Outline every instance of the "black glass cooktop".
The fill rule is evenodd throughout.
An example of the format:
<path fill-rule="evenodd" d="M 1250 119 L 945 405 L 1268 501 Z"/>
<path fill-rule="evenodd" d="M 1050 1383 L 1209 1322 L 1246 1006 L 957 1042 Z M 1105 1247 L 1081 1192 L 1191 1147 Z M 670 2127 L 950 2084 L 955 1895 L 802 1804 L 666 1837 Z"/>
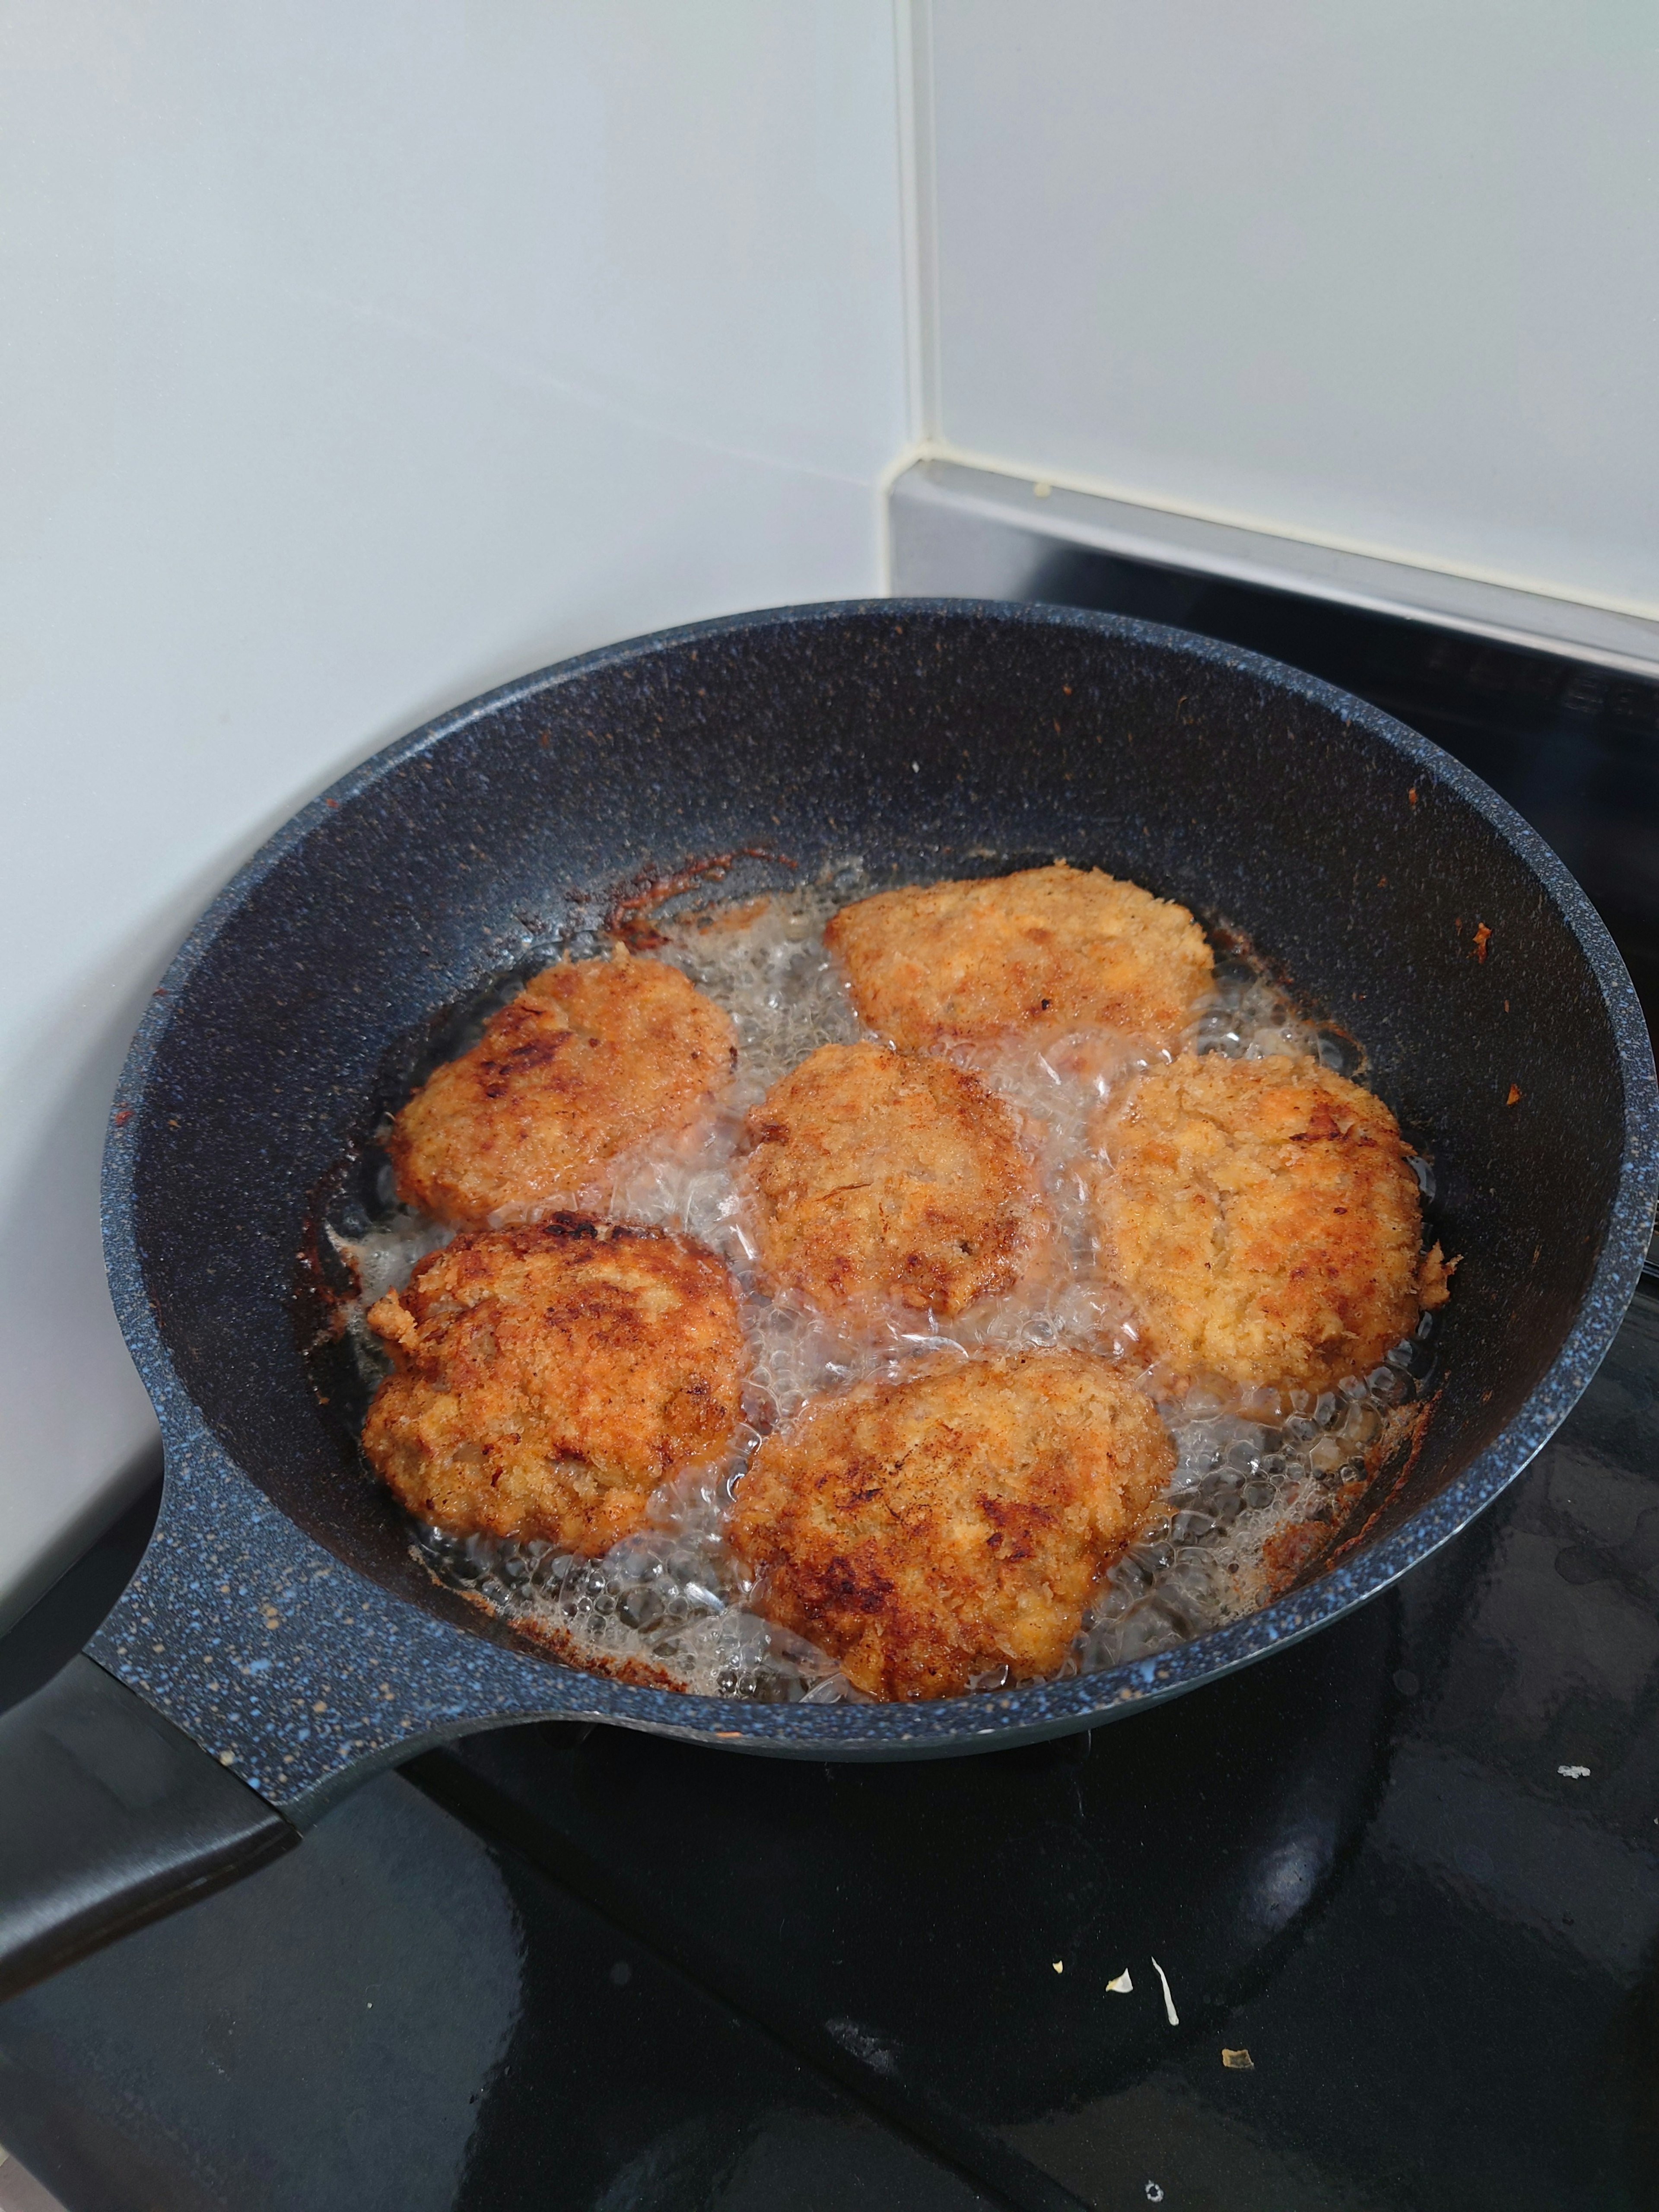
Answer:
<path fill-rule="evenodd" d="M 935 1765 L 830 1768 L 709 1753 L 609 1730 L 509 1729 L 423 1759 L 370 1785 L 277 1865 L 0 2008 L 0 2139 L 75 2212 L 356 2212 L 582 2208 L 580 2212 L 954 2212 L 972 2206 L 1141 2208 L 1184 2212 L 1556 2212 L 1659 2206 L 1659 1295 L 1644 1291 L 1593 1388 L 1553 1444 L 1480 1522 L 1381 1599 L 1306 1644 L 1178 1702 L 1059 1745 Z M 1659 805 L 1659 710 L 1650 688 L 1423 630 L 1185 582 L 1189 605 L 1133 607 L 1264 646 L 1376 696 L 1474 762 L 1579 866 L 1643 979 L 1659 979 L 1644 825 Z M 0 1650 L 0 1699 L 22 1693 L 107 1604 L 143 1536 L 143 1507 Z"/>

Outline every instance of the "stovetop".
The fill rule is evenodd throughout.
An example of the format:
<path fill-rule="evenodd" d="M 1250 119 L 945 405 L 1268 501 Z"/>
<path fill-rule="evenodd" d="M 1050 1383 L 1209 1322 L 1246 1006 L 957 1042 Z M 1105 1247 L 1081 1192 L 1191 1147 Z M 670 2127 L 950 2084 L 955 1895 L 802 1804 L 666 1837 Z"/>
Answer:
<path fill-rule="evenodd" d="M 0 2138 L 76 2212 L 561 2207 L 639 2212 L 950 2212 L 973 2205 L 1167 2207 L 1173 2212 L 1564 2212 L 1659 2203 L 1659 1295 L 1645 1289 L 1583 1404 L 1524 1476 L 1477 1523 L 1384 1596 L 1310 1641 L 1179 1701 L 1054 1746 L 930 1765 L 828 1767 L 717 1753 L 611 1730 L 513 1729 L 425 1757 L 368 1786 L 282 1863 L 0 2008 Z M 1613 921 L 1652 1006 L 1659 1001 L 1659 876 L 1643 842 L 1659 811 L 1659 689 L 1425 629 L 1182 580 L 1183 606 L 1134 606 L 1262 645 L 1369 693 L 1462 754 L 1554 837 Z M 21 1693 L 108 1599 L 143 1534 L 142 1510 L 0 1650 L 0 1695 Z M 1114 603 L 1164 586 L 1120 574 Z"/>

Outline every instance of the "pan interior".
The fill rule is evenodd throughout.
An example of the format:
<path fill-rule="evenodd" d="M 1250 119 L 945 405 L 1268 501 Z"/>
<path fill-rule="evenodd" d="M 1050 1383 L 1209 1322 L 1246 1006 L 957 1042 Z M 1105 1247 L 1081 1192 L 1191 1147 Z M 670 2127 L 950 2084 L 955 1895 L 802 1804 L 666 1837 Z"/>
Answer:
<path fill-rule="evenodd" d="M 150 1310 L 178 1382 L 234 1461 L 308 1534 L 378 1583 L 488 1635 L 488 1620 L 433 1583 L 410 1556 L 407 1528 L 317 1403 L 301 1351 L 316 1316 L 295 1307 L 296 1270 L 319 1188 L 453 1038 L 454 1012 L 591 932 L 618 885 L 718 854 L 737 855 L 726 889 L 775 884 L 854 861 L 875 884 L 990 872 L 1057 858 L 1103 867 L 1243 930 L 1310 1011 L 1362 1040 L 1370 1081 L 1437 1171 L 1434 1233 L 1463 1261 L 1441 1328 L 1443 1382 L 1416 1460 L 1365 1535 L 1372 1546 L 1421 1513 L 1521 1413 L 1559 1353 L 1585 1297 L 1617 1199 L 1625 1126 L 1620 1045 L 1601 979 L 1557 896 L 1464 772 L 1367 708 L 1249 657 L 1109 617 L 1043 610 L 888 606 L 822 610 L 741 621 L 603 655 L 526 681 L 372 762 L 253 867 L 179 961 L 141 1094 L 133 1225 Z"/>

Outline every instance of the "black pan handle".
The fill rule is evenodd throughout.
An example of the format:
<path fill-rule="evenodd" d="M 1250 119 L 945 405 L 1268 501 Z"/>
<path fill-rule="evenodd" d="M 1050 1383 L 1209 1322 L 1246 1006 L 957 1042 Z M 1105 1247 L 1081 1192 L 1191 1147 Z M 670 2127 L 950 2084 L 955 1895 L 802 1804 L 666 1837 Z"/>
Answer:
<path fill-rule="evenodd" d="M 0 1999 L 4 1999 L 118 1936 L 252 1871 L 299 1841 L 299 1832 L 258 1795 L 94 1662 L 81 1654 L 43 1688 L 0 1717 Z"/>

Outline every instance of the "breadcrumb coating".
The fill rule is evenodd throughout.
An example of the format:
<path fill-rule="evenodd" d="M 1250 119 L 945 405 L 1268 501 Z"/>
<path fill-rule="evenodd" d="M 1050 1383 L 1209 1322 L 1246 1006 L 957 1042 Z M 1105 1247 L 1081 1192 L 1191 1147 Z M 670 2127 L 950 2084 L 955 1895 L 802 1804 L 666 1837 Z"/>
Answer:
<path fill-rule="evenodd" d="M 983 1297 L 1011 1289 L 1046 1248 L 1050 1226 L 1034 1170 L 1008 1108 L 974 1075 L 945 1061 L 863 1042 L 822 1047 L 782 1079 L 748 1117 L 739 1182 L 757 1241 L 763 1288 L 799 1293 L 827 1312 L 871 1316 L 890 1304 L 953 1317 Z"/>
<path fill-rule="evenodd" d="M 513 1001 L 492 1016 L 477 1046 L 436 1071 L 398 1115 L 387 1141 L 400 1197 L 447 1222 L 477 1224 L 559 1201 L 603 1204 L 608 1170 L 620 1154 L 647 1139 L 689 1127 L 730 1083 L 736 1056 L 736 1035 L 728 1016 L 674 968 L 618 947 L 611 957 L 563 963 L 536 975 Z"/>
<path fill-rule="evenodd" d="M 1362 1376 L 1416 1325 L 1421 1308 L 1444 1303 L 1446 1273 L 1438 1247 L 1421 1256 L 1421 1194 L 1394 1115 L 1379 1097 L 1310 1058 L 1279 1056 L 1252 1061 L 1188 1053 L 1142 1077 L 1119 1106 L 1107 1109 L 1094 1134 L 1105 1158 L 1094 1193 L 1102 1264 L 1132 1303 L 1146 1355 L 1167 1365 L 1175 1388 L 1201 1377 L 1246 1387 L 1279 1385 L 1321 1389 L 1349 1375 Z"/>
<path fill-rule="evenodd" d="M 407 1286 L 377 1301 L 367 1318 L 396 1363 L 371 1404 L 362 1440 L 369 1462 L 408 1510 L 451 1532 L 549 1540 L 578 1553 L 597 1555 L 641 1525 L 651 1491 L 681 1472 L 722 1459 L 738 1426 L 744 1351 L 737 1288 L 726 1267 L 701 1245 L 660 1231 L 614 1227 L 562 1215 L 537 1224 L 464 1233 L 418 1263 Z"/>
<path fill-rule="evenodd" d="M 994 1043 L 1030 1030 L 1107 1029 L 1132 1034 L 1160 1048 L 1174 1047 L 1212 986 L 1214 960 L 1200 928 L 1187 908 L 1097 870 L 1077 870 L 1060 863 L 1000 878 L 891 890 L 848 906 L 830 919 L 824 938 L 846 968 L 858 1012 L 869 1025 L 905 1049 L 927 1050 Z"/>
<path fill-rule="evenodd" d="M 726 1540 L 760 1579 L 752 1607 L 833 1654 L 854 1686 L 880 1698 L 927 1698 L 960 1693 L 984 1674 L 1006 1667 L 1016 1680 L 1052 1675 L 1065 1658 L 1098 1573 L 1133 1540 L 1175 1466 L 1176 1450 L 1152 1405 L 1103 1359 L 1079 1352 L 1047 1351 L 965 1360 L 933 1359 L 900 1381 L 874 1381 L 809 1401 L 788 1428 L 765 1439 L 739 1486 Z"/>

